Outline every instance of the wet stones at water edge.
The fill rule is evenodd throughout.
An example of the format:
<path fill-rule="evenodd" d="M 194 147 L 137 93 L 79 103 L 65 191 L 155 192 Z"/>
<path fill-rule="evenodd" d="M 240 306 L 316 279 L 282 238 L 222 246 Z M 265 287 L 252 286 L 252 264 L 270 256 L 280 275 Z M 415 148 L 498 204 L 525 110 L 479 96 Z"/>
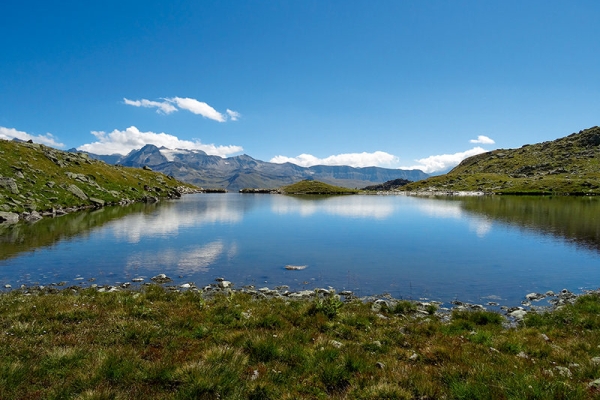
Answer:
<path fill-rule="evenodd" d="M 163 284 L 165 283 L 172 282 L 172 279 L 163 273 L 164 274 L 159 274 L 151 278 L 152 281 L 159 284 Z"/>
<path fill-rule="evenodd" d="M 16 224 L 19 220 L 19 215 L 15 213 L 7 212 L 0 211 L 0 224 L 4 223 L 9 224 Z"/>

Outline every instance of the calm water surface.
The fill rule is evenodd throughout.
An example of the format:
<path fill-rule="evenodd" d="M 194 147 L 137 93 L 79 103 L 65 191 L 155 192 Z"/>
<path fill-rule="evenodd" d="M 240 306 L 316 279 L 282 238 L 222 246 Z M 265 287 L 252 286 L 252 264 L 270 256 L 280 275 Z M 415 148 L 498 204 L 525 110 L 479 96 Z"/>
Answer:
<path fill-rule="evenodd" d="M 477 302 L 496 301 L 508 305 L 516 305 L 530 292 L 558 291 L 564 288 L 575 291 L 600 287 L 600 199 L 590 198 L 507 197 L 423 198 L 400 196 L 353 196 L 314 198 L 275 195 L 197 194 L 176 201 L 122 208 L 118 207 L 43 220 L 35 224 L 0 228 L 0 285 L 47 284 L 62 281 L 72 284 L 89 285 L 88 279 L 95 278 L 97 284 L 113 284 L 164 273 L 174 278 L 176 283 L 191 282 L 202 285 L 213 282 L 216 277 L 224 277 L 239 286 L 250 284 L 273 287 L 284 284 L 296 289 L 332 286 L 339 290 L 350 289 L 361 295 L 389 293 L 398 298 L 425 298 L 447 302 L 454 299 Z M 302 271 L 285 270 L 287 264 L 308 266 Z"/>

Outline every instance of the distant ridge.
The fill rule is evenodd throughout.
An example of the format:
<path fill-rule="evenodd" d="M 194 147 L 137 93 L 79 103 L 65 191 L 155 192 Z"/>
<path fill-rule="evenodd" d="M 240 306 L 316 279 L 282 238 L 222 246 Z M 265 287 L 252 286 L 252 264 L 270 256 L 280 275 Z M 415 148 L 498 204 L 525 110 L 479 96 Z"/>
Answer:
<path fill-rule="evenodd" d="M 138 150 L 133 150 L 127 155 L 118 157 L 114 155 L 104 156 L 87 153 L 92 157 L 113 164 L 135 167 L 149 166 L 155 171 L 159 171 L 182 181 L 207 188 L 222 188 L 231 191 L 237 191 L 244 188 L 256 188 L 273 189 L 307 179 L 314 179 L 329 184 L 352 189 L 400 178 L 416 181 L 430 176 L 419 170 L 407 170 L 372 167 L 357 168 L 348 166 L 320 166 L 303 167 L 290 163 L 279 164 L 261 161 L 246 155 L 224 158 L 207 154 L 201 150 L 168 149 L 149 144 Z"/>
<path fill-rule="evenodd" d="M 400 190 L 421 192 L 428 191 L 441 192 L 464 191 L 480 191 L 485 193 L 508 194 L 549 194 L 600 195 L 600 128 L 596 126 L 555 140 L 531 145 L 527 144 L 517 149 L 500 149 L 470 157 L 464 160 L 447 174 L 430 178 L 404 186 Z"/>

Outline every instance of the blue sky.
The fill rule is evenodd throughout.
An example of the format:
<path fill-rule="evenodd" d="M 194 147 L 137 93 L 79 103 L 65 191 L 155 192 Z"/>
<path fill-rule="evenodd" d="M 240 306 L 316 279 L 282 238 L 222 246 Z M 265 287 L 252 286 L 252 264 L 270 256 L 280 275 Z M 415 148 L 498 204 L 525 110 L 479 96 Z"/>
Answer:
<path fill-rule="evenodd" d="M 552 140 L 600 123 L 600 34 L 596 24 L 600 17 L 599 1 L 322 1 L 141 1 L 111 1 L 5 2 L 0 11 L 0 138 L 28 138 L 64 149 L 75 147 L 99 153 L 122 152 L 151 143 L 172 148 L 195 148 L 223 156 L 246 154 L 265 161 L 292 161 L 306 166 L 317 163 L 392 167 L 417 167 L 429 172 L 440 171 L 477 152 Z"/>

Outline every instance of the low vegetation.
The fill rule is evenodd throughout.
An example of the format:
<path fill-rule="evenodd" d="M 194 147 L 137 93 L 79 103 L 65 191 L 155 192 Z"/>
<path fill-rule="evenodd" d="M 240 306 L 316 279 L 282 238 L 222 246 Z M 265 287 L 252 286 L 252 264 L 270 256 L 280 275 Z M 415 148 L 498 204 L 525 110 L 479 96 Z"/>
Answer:
<path fill-rule="evenodd" d="M 359 190 L 330 185 L 319 181 L 311 180 L 303 180 L 294 184 L 282 187 L 278 191 L 285 194 L 320 195 L 354 194 L 359 193 Z"/>
<path fill-rule="evenodd" d="M 181 191 L 194 190 L 195 186 L 182 183 L 163 174 L 146 169 L 112 166 L 100 161 L 89 158 L 86 154 L 65 152 L 39 144 L 0 140 L 0 212 L 22 213 L 27 212 L 53 212 L 57 209 L 65 209 L 71 207 L 98 207 L 110 204 L 121 204 L 147 200 L 153 201 L 162 197 L 178 197 Z"/>
<path fill-rule="evenodd" d="M 225 293 L 209 298 L 192 291 L 176 293 L 152 284 L 138 291 L 99 293 L 96 289 L 65 290 L 52 294 L 26 294 L 20 290 L 0 294 L 0 398 L 7 399 L 337 399 L 591 399 L 600 396 L 596 379 L 600 378 L 600 296 L 594 295 L 580 296 L 575 304 L 550 313 L 530 313 L 518 327 L 509 329 L 503 316 L 489 311 L 454 312 L 449 322 L 434 309 L 423 311 L 407 300 L 379 308 L 359 301 L 343 303 L 334 295 L 325 295 L 316 300 L 256 299 L 244 293 Z"/>
<path fill-rule="evenodd" d="M 593 127 L 556 140 L 530 145 L 525 145 L 518 149 L 500 149 L 467 158 L 447 174 L 408 184 L 400 189 L 406 191 L 439 191 L 443 192 L 454 191 L 477 191 L 500 194 L 545 194 L 600 195 L 600 127 Z"/>

